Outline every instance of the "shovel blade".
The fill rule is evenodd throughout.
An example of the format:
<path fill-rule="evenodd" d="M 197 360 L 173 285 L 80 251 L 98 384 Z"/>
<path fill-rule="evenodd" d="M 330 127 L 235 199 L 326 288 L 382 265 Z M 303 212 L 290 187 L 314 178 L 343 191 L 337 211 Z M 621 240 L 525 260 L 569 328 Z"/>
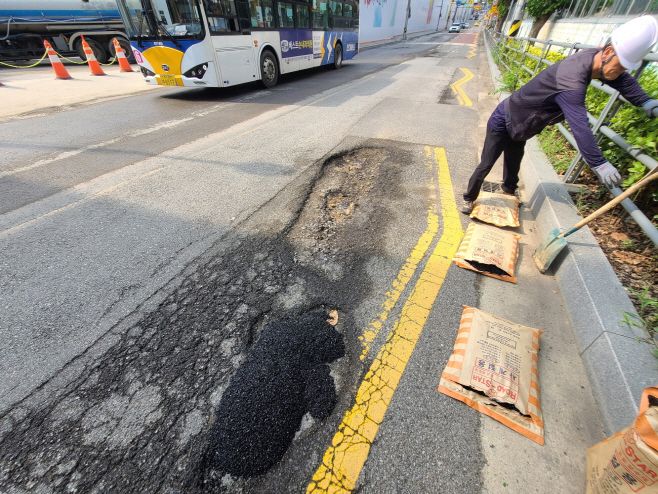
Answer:
<path fill-rule="evenodd" d="M 543 273 L 549 268 L 551 264 L 557 256 L 567 244 L 565 238 L 557 238 L 562 233 L 556 228 L 544 239 L 533 254 L 533 258 L 540 272 Z"/>

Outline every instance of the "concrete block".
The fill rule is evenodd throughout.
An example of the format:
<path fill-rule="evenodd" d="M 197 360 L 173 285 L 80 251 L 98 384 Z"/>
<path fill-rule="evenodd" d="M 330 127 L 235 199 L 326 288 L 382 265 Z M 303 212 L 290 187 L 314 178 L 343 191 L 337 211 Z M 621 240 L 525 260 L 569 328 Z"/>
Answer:
<path fill-rule="evenodd" d="M 645 388 L 656 385 L 656 359 L 649 351 L 649 345 L 642 341 L 617 335 L 612 333 L 604 332 L 582 355 L 595 398 L 598 404 L 607 434 L 612 434 L 630 425 L 637 415 L 637 405 L 642 392 Z"/>

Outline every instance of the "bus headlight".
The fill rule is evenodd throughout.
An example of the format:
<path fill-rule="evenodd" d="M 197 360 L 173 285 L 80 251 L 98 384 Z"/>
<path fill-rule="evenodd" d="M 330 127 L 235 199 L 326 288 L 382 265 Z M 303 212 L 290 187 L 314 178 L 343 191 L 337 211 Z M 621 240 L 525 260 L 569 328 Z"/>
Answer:
<path fill-rule="evenodd" d="M 208 63 L 203 63 L 192 68 L 184 73 L 183 75 L 188 78 L 193 78 L 202 79 L 204 76 L 208 68 Z"/>
<path fill-rule="evenodd" d="M 155 76 L 155 73 L 152 71 L 142 66 L 140 66 L 141 73 L 142 73 L 145 78 L 151 76 L 151 77 Z"/>

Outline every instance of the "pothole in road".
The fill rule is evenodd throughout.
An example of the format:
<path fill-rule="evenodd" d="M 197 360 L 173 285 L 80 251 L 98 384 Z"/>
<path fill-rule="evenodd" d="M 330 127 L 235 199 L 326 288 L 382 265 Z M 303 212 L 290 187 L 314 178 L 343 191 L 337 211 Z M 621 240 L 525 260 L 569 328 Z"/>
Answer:
<path fill-rule="evenodd" d="M 317 270 L 334 281 L 345 276 L 344 267 L 352 263 L 355 254 L 363 250 L 377 249 L 371 242 L 372 234 L 362 234 L 374 228 L 378 222 L 383 222 L 381 203 L 376 199 L 398 188 L 391 185 L 391 175 L 399 172 L 396 167 L 383 167 L 382 164 L 390 157 L 390 151 L 380 148 L 362 148 L 332 158 L 325 164 L 322 175 L 316 183 L 297 221 L 288 233 L 288 239 L 295 248 L 297 261 L 304 266 Z M 373 191 L 380 182 L 388 184 L 386 189 Z"/>
<path fill-rule="evenodd" d="M 439 95 L 438 102 L 440 104 L 459 105 L 460 103 L 453 90 L 450 84 L 447 84 L 442 90 Z M 451 84 L 453 84 L 464 75 L 457 69 L 455 69 L 455 72 L 451 79 Z"/>
<path fill-rule="evenodd" d="M 284 459 L 267 474 L 250 480 L 234 479 L 227 491 L 269 492 L 302 491 L 340 418 L 338 411 L 347 407 L 361 371 L 356 312 L 370 290 L 371 280 L 365 264 L 382 252 L 383 236 L 393 213 L 384 206 L 402 197 L 401 169 L 412 158 L 394 147 L 371 147 L 351 150 L 328 159 L 304 198 L 299 197 L 299 215 L 276 236 L 249 235 L 240 230 L 214 247 L 187 268 L 184 280 L 157 308 L 122 333 L 106 353 L 45 402 L 22 406 L 0 418 L 0 491 L 157 492 L 199 492 L 200 462 L 207 448 L 214 411 L 228 385 L 267 323 L 315 310 L 338 309 L 341 314 L 337 328 L 344 336 L 348 354 L 330 369 L 338 392 L 338 406 L 329 420 L 305 423 Z"/>

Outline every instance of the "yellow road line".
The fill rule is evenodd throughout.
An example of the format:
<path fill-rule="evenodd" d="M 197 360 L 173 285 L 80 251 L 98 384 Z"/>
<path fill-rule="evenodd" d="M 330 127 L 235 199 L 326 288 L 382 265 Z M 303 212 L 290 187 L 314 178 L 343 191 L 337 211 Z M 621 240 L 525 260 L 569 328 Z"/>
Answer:
<path fill-rule="evenodd" d="M 469 51 L 469 56 L 465 57 L 468 59 L 470 59 L 476 55 L 477 43 L 479 35 L 479 30 L 475 38 L 474 43 L 472 47 Z"/>
<path fill-rule="evenodd" d="M 430 172 L 430 196 L 433 202 L 430 206 L 427 217 L 427 228 L 418 240 L 392 284 L 391 288 L 385 295 L 385 299 L 381 306 L 383 310 L 368 325 L 363 335 L 359 337 L 364 346 L 360 359 L 363 360 L 369 351 L 370 346 L 381 329 L 389 314 L 397 302 L 427 251 L 439 230 L 439 217 L 437 213 L 437 199 L 434 172 L 435 161 L 430 146 L 425 147 L 426 152 L 425 163 Z"/>
<path fill-rule="evenodd" d="M 472 102 L 460 86 L 472 79 L 474 77 L 473 73 L 469 70 L 465 68 L 461 68 L 462 72 L 466 75 L 454 83 L 450 85 L 451 88 L 457 97 L 459 101 L 460 105 L 468 106 L 472 106 Z"/>
<path fill-rule="evenodd" d="M 372 364 L 358 390 L 354 406 L 346 414 L 325 454 L 321 465 L 317 470 L 307 488 L 307 493 L 319 494 L 326 493 L 348 493 L 353 490 L 384 416 L 429 315 L 450 266 L 451 260 L 457 249 L 463 233 L 454 195 L 444 148 L 434 148 L 434 157 L 438 167 L 439 188 L 443 221 L 443 233 L 428 261 L 383 347 Z"/>

